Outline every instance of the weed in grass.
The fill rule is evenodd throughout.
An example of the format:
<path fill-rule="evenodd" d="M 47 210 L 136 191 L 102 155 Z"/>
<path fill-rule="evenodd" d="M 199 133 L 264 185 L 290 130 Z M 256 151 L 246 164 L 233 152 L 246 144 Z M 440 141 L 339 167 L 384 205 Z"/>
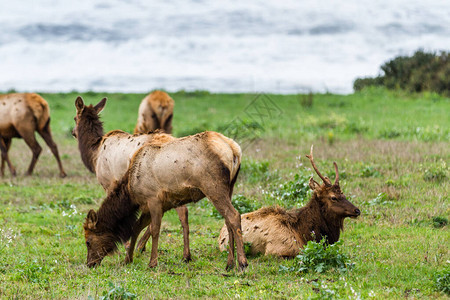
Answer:
<path fill-rule="evenodd" d="M 247 159 L 242 162 L 241 166 L 241 170 L 239 176 L 239 180 L 245 181 L 249 183 L 253 184 L 257 183 L 264 186 L 264 183 L 268 183 L 273 180 L 276 175 L 269 170 L 269 161 L 258 161 Z"/>
<path fill-rule="evenodd" d="M 311 196 L 312 192 L 309 186 L 309 180 L 310 176 L 302 174 L 295 174 L 294 179 L 286 183 L 280 185 L 276 188 L 271 191 L 263 191 L 266 195 L 269 198 L 281 206 L 289 208 L 294 207 L 299 207 L 303 205 Z"/>
<path fill-rule="evenodd" d="M 446 226 L 447 224 L 448 226 L 448 219 L 446 217 L 436 216 L 432 218 L 432 223 L 434 228 L 441 228 Z"/>
<path fill-rule="evenodd" d="M 386 205 L 390 205 L 394 203 L 387 193 L 381 192 L 383 193 L 380 193 L 373 199 L 367 202 L 367 205 L 371 206 Z"/>
<path fill-rule="evenodd" d="M 118 284 L 117 285 L 110 281 L 108 281 L 109 290 L 103 292 L 103 296 L 98 299 L 103 300 L 117 300 L 136 299 L 137 295 L 128 291 L 123 287 Z M 89 300 L 93 299 L 95 298 L 91 296 L 87 296 Z"/>
<path fill-rule="evenodd" d="M 333 269 L 339 272 L 345 272 L 354 267 L 354 265 L 347 256 L 347 255 L 343 253 L 341 248 L 342 244 L 342 240 L 331 245 L 327 245 L 325 237 L 318 242 L 312 241 L 308 242 L 296 257 L 293 262 L 294 266 L 288 267 L 281 265 L 279 270 L 282 272 L 291 272 L 304 273 L 311 272 L 322 273 L 327 271 Z"/>
<path fill-rule="evenodd" d="M 437 290 L 445 293 L 450 296 L 450 262 L 447 262 L 447 267 L 443 270 L 434 274 L 434 285 L 436 289 Z"/>
<path fill-rule="evenodd" d="M 366 178 L 371 177 L 381 177 L 381 173 L 372 166 L 368 165 L 366 165 L 362 167 L 360 171 L 359 176 Z"/>
<path fill-rule="evenodd" d="M 448 177 L 449 169 L 446 164 L 446 162 L 441 159 L 439 163 L 428 167 L 429 168 L 423 168 L 421 165 L 421 169 L 423 173 L 423 179 L 427 181 L 442 182 Z"/>

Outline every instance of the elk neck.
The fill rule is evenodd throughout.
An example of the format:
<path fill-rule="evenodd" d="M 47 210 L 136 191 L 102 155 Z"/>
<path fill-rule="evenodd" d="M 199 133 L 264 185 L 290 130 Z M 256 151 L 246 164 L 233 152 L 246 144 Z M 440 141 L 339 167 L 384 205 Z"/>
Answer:
<path fill-rule="evenodd" d="M 343 228 L 343 218 L 340 218 L 327 209 L 327 207 L 319 200 L 316 192 L 314 192 L 309 202 L 303 207 L 295 211 L 297 218 L 296 224 L 294 225 L 298 232 L 305 242 L 312 240 L 319 242 L 325 235 L 328 244 L 332 244 L 338 241 L 340 236 L 340 232 Z M 312 236 L 312 232 L 314 232 L 314 237 Z"/>
<path fill-rule="evenodd" d="M 96 155 L 102 140 L 103 134 L 103 123 L 99 119 L 98 115 L 94 111 L 86 108 L 83 112 L 78 125 L 78 143 L 81 156 L 82 160 L 85 165 L 91 172 L 95 173 L 95 167 Z"/>
<path fill-rule="evenodd" d="M 111 233 L 116 242 L 122 241 L 123 242 L 127 241 L 132 236 L 133 227 L 136 222 L 139 209 L 139 206 L 133 203 L 130 198 L 130 194 L 128 186 L 128 173 L 126 173 L 122 180 L 116 183 L 116 185 L 104 200 L 97 213 L 98 217 L 97 227 L 101 231 Z"/>

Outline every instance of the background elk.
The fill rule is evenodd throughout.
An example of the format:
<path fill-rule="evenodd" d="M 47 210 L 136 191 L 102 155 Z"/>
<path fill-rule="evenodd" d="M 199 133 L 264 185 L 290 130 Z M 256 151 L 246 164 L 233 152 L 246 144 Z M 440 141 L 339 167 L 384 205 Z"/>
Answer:
<path fill-rule="evenodd" d="M 160 129 L 166 133 L 171 134 L 172 132 L 172 120 L 173 116 L 174 100 L 166 93 L 162 91 L 154 91 L 145 97 L 142 101 L 139 107 L 137 124 L 135 128 L 134 133 L 146 133 Z"/>
<path fill-rule="evenodd" d="M 241 270 L 247 266 L 243 245 L 240 214 L 236 210 L 231 203 L 233 188 L 239 172 L 241 159 L 241 151 L 239 145 L 232 140 L 216 132 L 204 132 L 195 135 L 177 139 L 164 143 L 150 142 L 139 149 L 133 157 L 126 175 L 106 198 L 97 212 L 90 210 L 84 224 L 85 238 L 88 251 L 87 260 L 87 265 L 91 267 L 99 264 L 106 255 L 114 251 L 118 242 L 127 240 L 131 236 L 130 246 L 127 250 L 125 262 L 132 262 L 135 242 L 141 230 L 151 222 L 152 245 L 151 256 L 149 267 L 155 267 L 157 263 L 157 252 L 161 221 L 164 212 L 172 208 L 192 202 L 196 202 L 205 197 L 209 199 L 224 218 L 230 236 L 227 269 L 231 268 L 235 265 L 234 258 L 234 243 L 236 242 L 238 262 Z M 139 209 L 142 213 L 140 217 L 136 222 L 136 213 Z"/>
<path fill-rule="evenodd" d="M 343 222 L 346 217 L 356 217 L 360 216 L 360 210 L 347 200 L 339 185 L 338 165 L 334 162 L 336 177 L 333 185 L 329 178 L 321 175 L 313 160 L 313 146 L 309 155 L 307 155 L 315 171 L 323 181 L 322 186 L 311 177 L 309 185 L 313 192 L 311 199 L 303 208 L 286 211 L 279 207 L 266 207 L 253 212 L 242 215 L 242 226 L 244 243 L 250 243 L 252 254 L 261 253 L 265 255 L 271 254 L 284 257 L 295 257 L 306 243 L 311 240 L 318 242 L 325 236 L 328 244 L 333 244 L 339 240 L 340 232 L 343 228 Z M 219 238 L 219 249 L 225 252 L 228 240 L 228 234 L 224 226 L 221 230 Z"/>
<path fill-rule="evenodd" d="M 175 139 L 171 136 L 166 134 L 142 134 L 134 135 L 118 130 L 111 131 L 104 135 L 103 130 L 103 125 L 99 118 L 99 114 L 103 109 L 106 104 L 107 98 L 102 99 L 96 106 L 85 106 L 81 97 L 77 97 L 75 104 L 77 112 L 75 118 L 75 127 L 72 133 L 77 139 L 82 160 L 85 165 L 91 172 L 95 173 L 99 182 L 107 193 L 111 192 L 116 182 L 122 179 L 128 168 L 132 157 L 137 150 L 145 144 L 150 142 L 155 143 L 163 143 Z M 189 246 L 189 237 L 188 214 L 187 208 L 184 206 L 176 209 L 183 228 L 184 244 L 183 257 L 185 261 L 191 261 L 191 256 Z M 149 236 L 142 238 L 139 244 L 143 251 Z"/>
<path fill-rule="evenodd" d="M 66 177 L 59 155 L 57 147 L 52 137 L 50 127 L 50 113 L 48 104 L 40 95 L 33 93 L 15 93 L 0 96 L 0 127 L 1 175 L 4 176 L 5 161 L 8 165 L 12 176 L 16 176 L 16 171 L 11 162 L 8 156 L 12 138 L 23 138 L 26 143 L 31 149 L 33 154 L 31 162 L 25 175 L 31 175 L 42 149 L 36 140 L 35 135 L 35 130 L 39 133 L 51 150 L 57 161 L 59 168 L 61 177 Z"/>

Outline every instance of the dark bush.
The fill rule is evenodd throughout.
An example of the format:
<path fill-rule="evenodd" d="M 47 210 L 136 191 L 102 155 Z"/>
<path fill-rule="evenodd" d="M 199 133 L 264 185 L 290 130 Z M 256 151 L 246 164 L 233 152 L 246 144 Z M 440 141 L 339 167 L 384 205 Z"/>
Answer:
<path fill-rule="evenodd" d="M 432 91 L 446 96 L 450 96 L 450 53 L 444 51 L 440 53 L 429 53 L 419 50 L 411 57 L 405 56 L 399 56 L 383 64 L 381 68 L 383 75 L 373 78 L 359 78 L 354 81 L 354 90 L 358 91 L 368 86 L 384 86 L 390 89 L 401 89 L 414 92 Z"/>

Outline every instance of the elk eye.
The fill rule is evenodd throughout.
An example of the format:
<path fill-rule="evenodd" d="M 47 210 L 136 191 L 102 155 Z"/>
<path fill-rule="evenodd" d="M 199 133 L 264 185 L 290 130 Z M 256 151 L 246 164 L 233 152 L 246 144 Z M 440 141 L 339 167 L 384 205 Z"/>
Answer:
<path fill-rule="evenodd" d="M 90 242 L 88 241 L 86 241 L 86 246 L 89 247 L 90 247 Z"/>
<path fill-rule="evenodd" d="M 154 114 L 152 114 L 152 118 L 155 119 L 157 119 L 157 116 Z"/>
<path fill-rule="evenodd" d="M 331 198 L 333 201 L 337 201 L 338 199 L 334 196 Z"/>

